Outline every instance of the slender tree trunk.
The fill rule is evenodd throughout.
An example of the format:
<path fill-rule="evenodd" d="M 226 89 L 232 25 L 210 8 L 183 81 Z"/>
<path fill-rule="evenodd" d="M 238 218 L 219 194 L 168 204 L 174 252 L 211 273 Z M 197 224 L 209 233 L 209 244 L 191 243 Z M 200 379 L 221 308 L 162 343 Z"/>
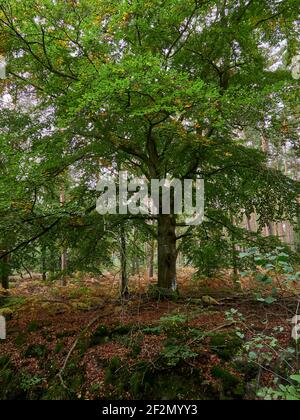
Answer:
<path fill-rule="evenodd" d="M 132 273 L 133 277 L 135 275 L 139 275 L 140 273 L 140 261 L 138 256 L 137 255 L 132 258 Z"/>
<path fill-rule="evenodd" d="M 300 253 L 300 199 L 298 199 L 298 205 L 296 222 L 294 238 L 294 242 L 295 248 L 297 253 Z M 299 181 L 300 177 L 300 168 L 299 159 L 295 158 L 294 161 L 294 169 L 295 171 L 294 176 L 295 180 Z"/>
<path fill-rule="evenodd" d="M 232 278 L 235 288 L 240 289 L 239 279 L 238 262 L 238 255 L 235 240 L 235 233 L 232 231 L 229 233 L 231 237 L 232 260 L 232 267 L 233 269 Z M 235 220 L 233 215 L 230 215 L 232 225 L 235 226 L 237 225 L 236 220 Z"/>
<path fill-rule="evenodd" d="M 176 234 L 176 220 L 175 216 L 169 215 L 159 215 L 158 218 L 158 287 L 162 290 L 169 291 L 173 291 L 177 290 L 177 277 L 176 273 L 177 259 Z"/>
<path fill-rule="evenodd" d="M 152 240 L 149 247 L 149 252 L 148 273 L 149 279 L 152 279 L 154 276 L 154 256 L 155 250 L 154 245 L 154 241 Z"/>
<path fill-rule="evenodd" d="M 251 217 L 246 216 L 247 222 L 247 228 L 249 232 L 252 232 L 251 219 Z"/>
<path fill-rule="evenodd" d="M 268 236 L 274 236 L 274 227 L 272 222 L 268 222 L 267 226 Z"/>
<path fill-rule="evenodd" d="M 44 246 L 42 246 L 42 252 L 41 250 L 42 254 L 41 262 L 42 268 L 42 278 L 44 282 L 48 279 L 47 278 L 46 271 L 47 271 L 46 266 L 46 247 Z"/>
<path fill-rule="evenodd" d="M 124 226 L 122 226 L 120 231 L 121 243 L 120 242 L 121 248 L 121 253 L 120 257 L 121 263 L 121 293 L 122 297 L 125 297 L 129 295 L 128 283 L 127 262 L 127 254 L 126 239 L 126 235 Z"/>
<path fill-rule="evenodd" d="M 67 253 L 66 249 L 63 249 L 61 256 L 61 269 L 62 275 L 61 282 L 63 287 L 67 286 L 66 274 L 67 268 Z M 66 201 L 65 196 L 65 190 L 63 185 L 60 196 L 60 203 L 61 207 L 64 207 Z"/>
<path fill-rule="evenodd" d="M 64 251 L 61 256 L 61 265 L 62 279 L 61 277 L 62 286 L 66 287 L 67 285 L 66 275 L 67 267 L 67 253 Z"/>
<path fill-rule="evenodd" d="M 135 274 L 140 275 L 140 261 L 139 256 L 136 256 L 135 259 Z"/>
<path fill-rule="evenodd" d="M 295 246 L 296 252 L 300 253 L 300 209 L 298 209 L 297 216 L 297 225 L 295 233 Z"/>
<path fill-rule="evenodd" d="M 266 131 L 263 131 L 261 139 L 261 147 L 262 151 L 266 153 L 269 157 L 270 151 L 270 145 L 269 140 L 265 132 Z M 268 222 L 266 228 L 266 236 L 274 236 L 274 231 L 272 222 Z"/>
<path fill-rule="evenodd" d="M 9 261 L 9 256 L 7 256 L 3 258 L 0 261 L 0 268 L 1 284 L 2 288 L 8 290 L 9 288 L 9 276 L 10 272 Z"/>
<path fill-rule="evenodd" d="M 133 256 L 132 261 L 132 275 L 139 275 L 140 273 L 140 250 L 138 246 L 139 241 L 138 238 L 138 231 L 135 227 L 133 234 L 133 239 L 135 248 L 136 246 L 136 251 Z"/>
<path fill-rule="evenodd" d="M 54 249 L 54 245 L 51 245 L 50 248 L 50 267 L 51 275 L 54 276 L 57 271 L 58 268 L 57 263 L 57 256 Z"/>

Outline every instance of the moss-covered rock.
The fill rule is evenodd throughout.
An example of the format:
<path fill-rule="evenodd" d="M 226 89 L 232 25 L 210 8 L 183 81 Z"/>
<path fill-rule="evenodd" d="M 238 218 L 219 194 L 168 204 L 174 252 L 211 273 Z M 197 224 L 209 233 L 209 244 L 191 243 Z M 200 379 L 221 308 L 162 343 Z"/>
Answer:
<path fill-rule="evenodd" d="M 211 337 L 210 346 L 213 351 L 224 361 L 229 361 L 236 356 L 242 347 L 244 341 L 242 340 L 234 334 L 230 333 L 225 333 L 223 334 L 216 334 Z"/>
<path fill-rule="evenodd" d="M 158 300 L 158 299 L 163 300 L 163 299 L 172 300 L 178 300 L 180 296 L 178 288 L 176 291 L 174 291 L 160 288 L 156 285 L 150 285 L 148 291 L 149 296 L 153 299 Z"/>
<path fill-rule="evenodd" d="M 212 368 L 212 374 L 215 378 L 219 380 L 221 384 L 221 399 L 242 399 L 245 394 L 245 385 L 242 379 L 234 375 L 227 370 L 219 366 Z"/>
<path fill-rule="evenodd" d="M 207 296 L 203 296 L 202 299 L 201 299 L 204 304 L 211 306 L 217 306 L 221 304 L 215 299 L 210 296 L 206 295 Z"/>
<path fill-rule="evenodd" d="M 161 368 L 157 365 L 153 365 L 142 361 L 137 363 L 132 370 L 126 365 L 122 364 L 121 360 L 117 358 L 113 358 L 106 370 L 105 381 L 106 397 L 116 399 L 130 398 L 137 399 L 166 400 L 184 400 L 191 399 L 198 400 L 219 399 L 218 391 L 214 390 L 210 384 L 203 382 L 202 371 L 185 366 L 186 367 Z"/>
<path fill-rule="evenodd" d="M 4 309 L 0 309 L 0 315 L 4 317 L 7 320 L 11 320 L 13 318 L 13 314 L 14 314 L 13 310 L 9 308 L 2 308 Z"/>

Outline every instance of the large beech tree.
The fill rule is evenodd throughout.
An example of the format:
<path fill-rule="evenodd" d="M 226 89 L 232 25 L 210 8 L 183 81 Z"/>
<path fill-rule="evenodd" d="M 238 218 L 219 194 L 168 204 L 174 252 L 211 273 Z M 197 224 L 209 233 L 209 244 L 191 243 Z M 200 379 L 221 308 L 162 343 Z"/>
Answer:
<path fill-rule="evenodd" d="M 31 106 L 19 111 L 30 115 L 25 127 L 31 127 L 23 157 L 26 169 L 24 177 L 34 181 L 35 190 L 30 192 L 32 202 L 56 178 L 67 170 L 73 173 L 82 192 L 81 206 L 92 212 L 90 200 L 85 201 L 86 191 L 97 179 L 100 169 L 118 165 L 134 174 L 159 179 L 170 176 L 182 179 L 204 177 L 206 189 L 206 220 L 220 226 L 230 227 L 233 215 L 250 214 L 255 211 L 263 225 L 273 220 L 295 217 L 297 184 L 269 166 L 266 155 L 251 146 L 245 132 L 270 125 L 280 133 L 282 129 L 281 122 L 276 120 L 276 110 L 289 101 L 295 100 L 297 84 L 288 68 L 270 67 L 279 46 L 285 45 L 285 62 L 289 65 L 299 46 L 298 0 L 250 0 L 71 0 L 67 1 L 31 0 L 24 2 L 10 0 L 0 2 L 0 38 L 8 63 L 8 78 L 3 88 L 12 94 L 16 92 L 31 96 Z M 179 243 L 193 231 L 179 217 L 171 214 L 154 217 L 158 247 L 158 287 L 168 290 L 176 288 L 176 263 Z M 57 228 L 57 222 L 49 220 L 44 229 Z M 149 218 L 141 215 L 139 220 L 149 225 Z M 69 205 L 79 203 L 69 194 Z M 1 135 L 7 137 L 7 130 Z"/>

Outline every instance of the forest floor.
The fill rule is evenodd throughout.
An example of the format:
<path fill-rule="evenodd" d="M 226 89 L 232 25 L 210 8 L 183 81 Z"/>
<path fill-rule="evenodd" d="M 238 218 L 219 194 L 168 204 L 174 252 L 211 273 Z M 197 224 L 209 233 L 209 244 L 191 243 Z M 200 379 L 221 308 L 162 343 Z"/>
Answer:
<path fill-rule="evenodd" d="M 191 270 L 180 270 L 179 279 L 180 296 L 171 300 L 160 299 L 149 291 L 149 282 L 141 276 L 132 277 L 130 281 L 130 297 L 124 301 L 119 298 L 119 285 L 117 277 L 109 274 L 100 278 L 79 275 L 69 280 L 67 288 L 55 283 L 44 283 L 38 278 L 14 281 L 9 293 L 0 290 L 0 311 L 9 319 L 7 323 L 7 339 L 0 341 L 0 399 L 217 399 L 255 399 L 259 388 L 273 385 L 274 378 L 287 379 L 290 373 L 287 368 L 293 364 L 298 367 L 298 358 L 290 349 L 296 346 L 291 337 L 292 328 L 291 319 L 294 315 L 297 304 L 297 297 L 289 293 L 284 294 L 272 305 L 257 301 L 254 291 L 245 283 L 239 291 L 234 289 L 229 275 L 223 273 L 218 280 L 194 281 Z M 291 361 L 282 354 L 290 354 Z"/>

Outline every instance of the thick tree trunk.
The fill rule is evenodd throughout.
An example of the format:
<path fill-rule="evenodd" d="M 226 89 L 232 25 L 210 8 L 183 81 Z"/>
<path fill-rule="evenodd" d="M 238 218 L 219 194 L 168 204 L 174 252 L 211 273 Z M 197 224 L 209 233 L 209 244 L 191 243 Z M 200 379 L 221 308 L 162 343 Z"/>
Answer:
<path fill-rule="evenodd" d="M 159 215 L 158 220 L 158 285 L 159 289 L 167 291 L 173 291 L 177 290 L 177 278 L 176 271 L 177 255 L 176 238 L 176 220 L 175 216 L 169 215 Z"/>

